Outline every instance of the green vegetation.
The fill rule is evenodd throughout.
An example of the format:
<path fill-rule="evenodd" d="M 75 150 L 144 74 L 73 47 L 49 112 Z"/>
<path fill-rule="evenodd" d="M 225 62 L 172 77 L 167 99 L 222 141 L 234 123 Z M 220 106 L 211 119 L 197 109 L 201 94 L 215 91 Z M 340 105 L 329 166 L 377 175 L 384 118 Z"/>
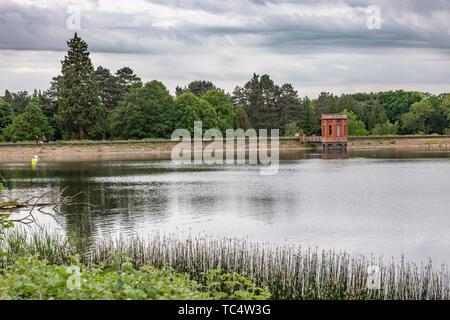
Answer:
<path fill-rule="evenodd" d="M 320 120 L 323 113 L 347 113 L 349 117 L 349 136 L 425 134 L 450 134 L 450 94 L 433 95 L 420 92 L 393 91 L 374 93 L 345 94 L 338 96 L 323 91 L 317 99 L 301 98 L 290 83 L 278 85 L 267 74 L 261 75 L 253 74 L 252 78 L 242 86 L 238 86 L 230 93 L 226 93 L 210 81 L 194 80 L 184 87 L 176 86 L 176 97 L 171 96 L 167 88 L 160 82 L 155 80 L 144 84 L 131 68 L 125 66 L 114 73 L 100 65 L 95 70 L 90 59 L 87 44 L 76 34 L 67 42 L 69 49 L 62 63 L 61 74 L 53 78 L 49 89 L 44 92 L 35 90 L 31 95 L 24 91 L 13 93 L 7 90 L 0 100 L 0 140 L 8 142 L 16 142 L 36 134 L 45 135 L 53 140 L 104 140 L 158 138 L 169 138 L 174 128 L 187 129 L 192 132 L 194 120 L 202 120 L 204 130 L 215 128 L 223 131 L 227 129 L 279 129 L 281 136 L 291 136 L 297 132 L 320 135 L 321 129 Z M 40 123 L 43 118 L 39 111 L 28 115 L 26 123 L 20 118 L 31 104 L 39 107 L 46 118 L 49 128 L 30 124 Z M 20 134 L 15 134 L 16 129 L 20 129 Z M 14 128 L 12 122 L 17 122 Z"/>
<path fill-rule="evenodd" d="M 202 125 L 203 131 L 213 128 L 219 128 L 219 119 L 215 108 L 207 101 L 194 95 L 192 92 L 186 92 L 176 98 L 175 102 L 176 108 L 176 123 L 174 128 L 183 128 L 188 130 L 192 135 L 194 131 L 194 121 L 203 121 Z"/>
<path fill-rule="evenodd" d="M 200 97 L 210 104 L 215 110 L 217 117 L 218 125 L 218 129 L 225 133 L 226 129 L 234 128 L 236 116 L 233 104 L 232 104 L 227 96 L 223 92 L 215 90 L 208 90 L 205 94 Z"/>
<path fill-rule="evenodd" d="M 116 299 L 207 299 L 208 295 L 198 291 L 199 286 L 194 282 L 190 281 L 188 277 L 176 274 L 166 269 L 159 269 L 148 266 L 135 270 L 129 262 L 122 263 L 116 270 L 111 270 L 101 265 L 88 268 L 74 259 L 74 263 L 70 265 L 49 265 L 45 260 L 41 261 L 35 258 L 26 257 L 19 259 L 8 267 L 0 270 L 0 300 L 20 300 L 24 299 L 45 300 L 100 299 L 105 300 Z"/>
<path fill-rule="evenodd" d="M 384 263 L 382 259 L 368 258 L 361 255 L 351 256 L 347 253 L 330 250 L 304 249 L 290 245 L 259 244 L 236 239 L 200 237 L 181 240 L 173 237 L 156 235 L 145 241 L 139 238 L 122 240 L 103 239 L 91 244 L 75 237 L 68 239 L 41 231 L 34 233 L 19 229 L 7 230 L 4 241 L 0 241 L 0 248 L 4 253 L 1 272 L 6 275 L 0 282 L 0 294 L 23 298 L 38 297 L 37 290 L 44 290 L 49 298 L 55 291 L 59 298 L 95 297 L 102 292 L 107 298 L 169 298 L 174 297 L 207 298 L 258 299 L 269 298 L 278 299 L 450 299 L 449 274 L 446 265 L 437 270 L 430 262 L 419 265 L 405 261 Z M 70 275 L 66 267 L 71 265 L 79 265 L 83 280 L 82 291 L 75 293 L 62 287 Z M 367 289 L 367 268 L 372 265 L 380 266 L 381 286 L 379 290 Z M 144 289 L 140 284 L 151 287 Z M 124 257 L 130 258 L 118 263 Z"/>
<path fill-rule="evenodd" d="M 4 128 L 2 136 L 3 140 L 11 142 L 21 141 L 34 140 L 36 136 L 42 137 L 45 134 L 48 140 L 53 138 L 53 130 L 50 126 L 38 103 L 37 98 L 33 98 L 27 106 L 25 112 L 14 119 L 10 125 Z"/>
<path fill-rule="evenodd" d="M 94 68 L 89 57 L 88 46 L 75 32 L 74 37 L 68 41 L 69 51 L 62 62 L 61 77 L 57 94 L 58 102 L 58 113 L 56 118 L 62 131 L 63 138 L 67 139 L 76 138 L 82 139 L 86 138 L 99 139 L 103 138 L 105 134 L 104 117 L 106 110 L 105 106 L 100 101 L 98 86 L 94 79 Z"/>
<path fill-rule="evenodd" d="M 347 114 L 348 124 L 348 135 L 351 136 L 367 136 L 370 134 L 369 133 L 365 128 L 364 122 L 360 120 L 358 120 L 357 116 L 353 112 L 349 111 L 346 109 L 344 109 L 343 113 Z"/>
<path fill-rule="evenodd" d="M 181 95 L 186 92 L 189 92 L 200 98 L 210 90 L 219 91 L 224 92 L 221 89 L 216 87 L 211 81 L 207 81 L 201 80 L 200 81 L 196 80 L 191 82 L 186 86 L 183 88 L 177 86 L 175 90 L 176 94 L 177 97 Z"/>
<path fill-rule="evenodd" d="M 232 299 L 239 300 L 244 299 L 255 300 L 266 299 L 271 296 L 265 290 L 258 288 L 247 279 L 237 274 L 225 274 L 217 269 L 203 275 L 202 283 L 191 280 L 188 275 L 175 273 L 169 267 L 156 268 L 149 265 L 142 266 L 138 270 L 134 269 L 131 261 L 119 255 L 111 257 L 110 261 L 89 267 L 79 262 L 78 257 L 68 257 L 68 263 L 64 265 L 51 265 L 45 260 L 40 260 L 35 257 L 28 257 L 20 258 L 7 267 L 0 269 L 0 299 L 5 300 L 49 300 L 73 300 L 77 299 L 90 300 L 130 300 L 153 300 Z"/>
<path fill-rule="evenodd" d="M 120 139 L 138 139 L 156 137 L 163 137 L 168 138 L 173 130 L 173 119 L 168 118 L 175 113 L 175 108 L 174 102 L 168 91 L 161 82 L 153 81 L 148 83 L 144 86 L 136 85 L 125 95 L 124 99 L 119 105 L 118 109 L 112 112 L 110 120 L 111 124 L 111 135 Z"/>
<path fill-rule="evenodd" d="M 398 130 L 399 126 L 397 121 L 393 124 L 388 121 L 385 121 L 387 122 L 381 124 L 379 123 L 375 125 L 371 133 L 375 136 L 390 136 L 397 135 Z"/>
<path fill-rule="evenodd" d="M 0 138 L 2 134 L 4 129 L 13 122 L 14 117 L 13 115 L 13 111 L 10 105 L 4 101 L 0 99 Z"/>
<path fill-rule="evenodd" d="M 287 124 L 286 123 L 285 130 L 285 134 L 287 137 L 292 136 L 293 136 L 297 133 L 299 133 L 301 137 L 303 134 L 303 132 L 299 127 L 296 122 L 292 122 Z"/>

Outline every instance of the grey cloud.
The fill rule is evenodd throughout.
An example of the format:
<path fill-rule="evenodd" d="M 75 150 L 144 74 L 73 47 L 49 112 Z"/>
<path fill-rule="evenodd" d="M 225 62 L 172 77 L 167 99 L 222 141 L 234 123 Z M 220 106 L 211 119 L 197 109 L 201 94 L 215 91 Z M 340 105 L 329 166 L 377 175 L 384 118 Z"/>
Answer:
<path fill-rule="evenodd" d="M 441 0 L 430 1 L 346 0 L 263 1 L 163 0 L 150 2 L 160 6 L 161 12 L 152 12 L 132 10 L 97 10 L 100 2 L 92 1 L 96 6 L 82 12 L 80 36 L 89 44 L 94 64 L 116 69 L 129 64 L 144 80 L 161 79 L 170 89 L 196 79 L 209 79 L 229 90 L 247 80 L 253 72 L 270 74 L 278 82 L 291 82 L 305 90 L 298 88 L 301 93 L 313 96 L 322 89 L 351 92 L 353 87 L 376 89 L 396 88 L 402 85 L 407 89 L 416 88 L 449 88 L 450 52 L 450 19 L 445 19 L 450 13 L 450 2 Z M 60 70 L 60 61 L 67 49 L 66 42 L 75 32 L 66 28 L 67 8 L 63 1 L 55 1 L 46 9 L 34 4 L 23 5 L 11 0 L 0 0 L 0 95 L 4 89 L 47 89 L 53 70 Z M 382 30 L 368 30 L 366 26 L 367 15 L 364 10 L 371 4 L 380 6 L 383 20 Z M 168 13 L 173 14 L 177 24 L 157 27 L 151 24 Z M 299 9 L 296 15 L 281 8 L 302 3 L 307 13 Z M 320 11 L 334 9 L 342 9 L 346 14 L 323 15 Z M 30 71 L 37 64 L 41 69 Z"/>
<path fill-rule="evenodd" d="M 406 1 L 401 3 L 388 1 L 374 1 L 382 7 L 383 26 L 382 30 L 368 30 L 365 24 L 366 16 L 362 10 L 369 5 L 371 1 L 340 1 L 338 5 L 347 8 L 359 8 L 354 17 L 341 16 L 333 20 L 319 15 L 307 16 L 287 16 L 276 12 L 269 12 L 267 4 L 300 3 L 295 1 L 258 1 L 254 0 L 244 4 L 238 1 L 175 1 L 155 1 L 169 8 L 200 10 L 219 15 L 233 13 L 239 14 L 246 18 L 258 18 L 257 20 L 231 26 L 226 25 L 210 26 L 195 22 L 181 23 L 171 27 L 152 27 L 151 22 L 144 19 L 139 19 L 140 15 L 115 12 L 83 12 L 81 33 L 90 45 L 91 50 L 101 52 L 161 54 L 173 50 L 179 50 L 184 44 L 189 50 L 196 46 L 205 45 L 209 39 L 227 36 L 235 37 L 240 45 L 261 47 L 281 53 L 290 53 L 300 49 L 310 52 L 326 50 L 330 47 L 343 48 L 354 48 L 355 50 L 395 48 L 427 48 L 450 49 L 450 40 L 449 36 L 450 22 L 443 26 L 436 23 L 431 19 L 427 22 L 427 28 L 422 29 L 395 21 L 395 17 L 401 13 L 410 12 L 425 17 L 429 16 L 434 9 L 450 12 L 448 3 L 444 1 L 431 1 L 424 5 L 422 1 Z M 66 46 L 65 42 L 73 32 L 65 27 L 68 16 L 65 6 L 58 4 L 48 10 L 32 6 L 23 6 L 7 0 L 0 10 L 0 49 L 31 50 L 65 50 Z M 316 7 L 337 4 L 324 0 L 318 1 L 306 0 L 300 4 Z M 244 35 L 247 42 L 239 42 Z"/>

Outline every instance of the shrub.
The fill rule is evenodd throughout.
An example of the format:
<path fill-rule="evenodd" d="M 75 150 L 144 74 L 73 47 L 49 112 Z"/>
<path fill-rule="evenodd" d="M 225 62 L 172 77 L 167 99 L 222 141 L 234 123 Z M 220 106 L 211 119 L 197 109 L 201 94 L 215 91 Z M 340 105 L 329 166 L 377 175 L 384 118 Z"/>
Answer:
<path fill-rule="evenodd" d="M 395 122 L 393 125 L 391 122 L 387 121 L 385 123 L 381 124 L 376 124 L 374 128 L 372 130 L 372 135 L 380 136 L 391 135 L 396 135 L 398 131 L 398 122 Z"/>
<path fill-rule="evenodd" d="M 229 298 L 237 300 L 262 300 L 270 298 L 270 294 L 267 289 L 263 289 L 256 286 L 251 280 L 246 278 L 235 272 L 231 273 L 224 273 L 219 269 L 215 269 L 203 274 L 204 284 L 207 290 L 214 299 L 222 299 Z"/>
<path fill-rule="evenodd" d="M 11 267 L 4 269 L 0 269 L 0 299 L 55 299 L 62 300 L 85 299 L 207 299 L 209 294 L 199 291 L 200 286 L 186 275 L 175 274 L 169 269 L 164 268 L 160 269 L 149 266 L 144 266 L 137 270 L 133 268 L 130 262 L 121 263 L 118 267 L 106 268 L 103 264 L 89 268 L 79 262 L 77 258 L 72 258 L 73 265 L 49 265 L 47 261 L 42 261 L 32 257 L 18 259 Z"/>

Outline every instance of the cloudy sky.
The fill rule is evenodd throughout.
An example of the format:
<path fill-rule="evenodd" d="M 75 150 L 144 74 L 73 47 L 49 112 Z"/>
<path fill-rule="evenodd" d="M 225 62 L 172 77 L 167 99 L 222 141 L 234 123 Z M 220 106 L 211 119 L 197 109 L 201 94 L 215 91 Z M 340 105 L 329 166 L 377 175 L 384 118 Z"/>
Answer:
<path fill-rule="evenodd" d="M 62 60 L 67 50 L 66 42 L 76 30 L 88 44 L 94 66 L 102 65 L 114 71 L 123 66 L 130 66 L 145 81 L 160 79 L 172 93 L 177 85 L 185 85 L 193 80 L 210 80 L 228 91 L 250 79 L 253 73 L 268 74 L 279 84 L 291 82 L 302 96 L 316 97 L 321 91 L 341 93 L 398 89 L 428 91 L 433 93 L 450 92 L 450 0 L 408 0 L 402 1 L 380 0 L 305 0 L 301 1 L 263 0 L 153 0 L 86 0 L 82 1 L 50 0 L 0 0 L 0 95 L 7 89 L 15 91 L 20 90 L 47 89 L 51 78 L 59 74 Z"/>

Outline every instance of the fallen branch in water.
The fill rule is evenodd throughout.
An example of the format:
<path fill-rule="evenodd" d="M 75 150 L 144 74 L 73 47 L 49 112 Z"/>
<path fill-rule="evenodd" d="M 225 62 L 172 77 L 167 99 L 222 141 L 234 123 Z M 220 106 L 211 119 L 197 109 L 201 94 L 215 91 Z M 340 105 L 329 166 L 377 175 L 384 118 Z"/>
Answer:
<path fill-rule="evenodd" d="M 50 213 L 43 210 L 50 207 L 53 212 L 60 213 L 56 208 L 63 205 L 67 206 L 74 205 L 83 205 L 94 206 L 84 202 L 74 202 L 74 198 L 75 199 L 85 192 L 80 192 L 72 196 L 63 196 L 63 194 L 69 187 L 65 187 L 57 196 L 55 200 L 51 202 L 40 202 L 43 198 L 52 194 L 52 192 L 49 192 L 42 195 L 33 197 L 23 202 L 19 202 L 18 199 L 12 200 L 6 202 L 0 203 L 0 215 L 4 215 L 8 217 L 4 220 L 8 222 L 15 223 L 19 223 L 27 225 L 35 224 L 39 226 L 33 214 L 34 210 L 37 209 L 40 213 L 48 215 L 55 217 Z M 10 217 L 17 209 L 21 209 L 23 208 L 30 208 L 26 216 L 16 219 L 11 219 Z"/>
<path fill-rule="evenodd" d="M 0 210 L 3 211 L 9 211 L 15 209 L 26 207 L 26 205 L 18 203 L 18 199 L 15 200 L 8 201 L 6 202 L 0 203 Z"/>

